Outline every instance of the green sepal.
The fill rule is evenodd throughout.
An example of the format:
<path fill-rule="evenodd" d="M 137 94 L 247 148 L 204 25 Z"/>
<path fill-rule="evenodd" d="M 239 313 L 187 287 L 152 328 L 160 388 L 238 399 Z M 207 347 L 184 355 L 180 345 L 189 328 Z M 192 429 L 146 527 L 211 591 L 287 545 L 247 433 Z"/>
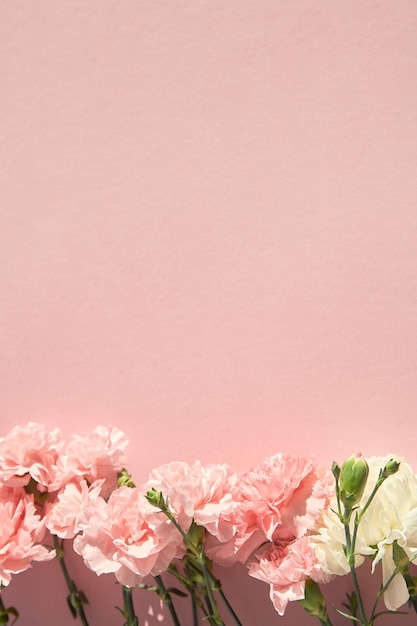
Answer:
<path fill-rule="evenodd" d="M 327 617 L 327 608 L 325 599 L 318 584 L 310 579 L 305 580 L 305 594 L 303 599 L 299 600 L 300 603 L 309 615 L 319 618 L 319 620 L 325 620 Z"/>
<path fill-rule="evenodd" d="M 69 594 L 66 599 L 67 600 L 67 604 L 71 613 L 73 618 L 76 619 L 77 615 L 77 611 L 73 604 L 72 599 L 72 594 Z"/>
<path fill-rule="evenodd" d="M 123 468 L 118 474 L 117 479 L 117 483 L 118 487 L 125 486 L 131 488 L 135 488 L 136 486 L 131 477 L 131 476 L 125 468 Z"/>

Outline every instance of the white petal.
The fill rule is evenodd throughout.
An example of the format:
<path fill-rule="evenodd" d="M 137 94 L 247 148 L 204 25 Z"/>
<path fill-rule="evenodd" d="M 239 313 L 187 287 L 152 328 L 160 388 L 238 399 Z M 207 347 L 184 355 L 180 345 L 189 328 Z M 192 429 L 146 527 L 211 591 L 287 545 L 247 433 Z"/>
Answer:
<path fill-rule="evenodd" d="M 403 604 L 408 601 L 409 595 L 406 584 L 401 574 L 397 574 L 391 582 L 384 594 L 384 602 L 387 609 L 395 611 Z M 392 547 L 389 548 L 382 559 L 383 583 L 384 585 L 395 570 L 395 565 L 392 558 Z"/>

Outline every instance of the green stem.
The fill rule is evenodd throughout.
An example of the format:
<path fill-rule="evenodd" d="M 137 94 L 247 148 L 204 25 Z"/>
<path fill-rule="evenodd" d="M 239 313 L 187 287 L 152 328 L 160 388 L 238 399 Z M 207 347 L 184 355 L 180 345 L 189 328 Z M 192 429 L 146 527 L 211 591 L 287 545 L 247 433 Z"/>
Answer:
<path fill-rule="evenodd" d="M 172 575 L 183 585 L 190 595 L 191 598 L 192 608 L 193 626 L 198 626 L 198 609 L 201 609 L 204 615 L 204 619 L 208 618 L 209 613 L 205 609 L 202 599 L 199 597 L 196 583 L 194 582 L 192 572 L 189 570 L 192 569 L 199 574 L 201 573 L 200 568 L 197 568 L 196 565 L 188 560 L 188 561 L 185 565 L 185 576 L 181 575 L 172 563 L 169 566 L 167 571 Z"/>
<path fill-rule="evenodd" d="M 236 626 L 242 626 L 242 625 L 234 610 L 231 605 L 221 587 L 220 589 L 219 587 L 218 591 L 223 601 L 231 615 L 234 622 L 235 622 Z"/>
<path fill-rule="evenodd" d="M 123 613 L 126 620 L 124 626 L 139 626 L 139 622 L 134 610 L 132 592 L 132 588 L 130 587 L 122 586 L 123 600 L 123 605 L 124 609 Z"/>
<path fill-rule="evenodd" d="M 197 605 L 195 595 L 192 591 L 191 595 L 192 611 L 193 622 L 193 626 L 198 626 L 198 620 Z"/>
<path fill-rule="evenodd" d="M 347 558 L 353 581 L 354 588 L 357 598 L 361 621 L 362 626 L 369 626 L 369 623 L 367 619 L 361 594 L 360 588 L 357 577 L 355 565 L 355 551 L 356 533 L 354 532 L 353 540 L 352 542 L 349 523 L 352 511 L 345 509 L 344 517 L 346 521 L 344 523 L 346 542 Z M 357 527 L 355 524 L 355 531 Z"/>
<path fill-rule="evenodd" d="M 357 516 L 356 526 L 358 526 L 360 522 L 371 503 L 380 487 L 381 486 L 385 479 L 381 479 L 381 477 L 379 477 L 372 491 L 365 504 Z"/>
<path fill-rule="evenodd" d="M 205 596 L 204 601 L 205 599 L 206 607 L 206 620 L 210 625 L 211 626 L 216 626 L 216 622 L 213 616 L 212 615 L 212 608 L 208 596 Z"/>
<path fill-rule="evenodd" d="M 209 601 L 212 613 L 214 620 L 214 624 L 220 626 L 224 626 L 224 623 L 219 613 L 216 601 L 213 593 L 212 586 L 211 574 L 208 570 L 205 561 L 205 557 L 202 552 L 200 555 L 200 562 L 203 573 Z"/>
<path fill-rule="evenodd" d="M 172 621 L 173 619 L 174 626 L 181 626 L 170 595 L 165 586 L 160 575 L 154 577 L 157 584 L 159 590 L 160 596 L 167 605 L 171 615 Z"/>
<path fill-rule="evenodd" d="M 78 590 L 74 581 L 70 576 L 65 562 L 64 549 L 63 544 L 64 540 L 60 541 L 58 537 L 54 535 L 53 537 L 56 554 L 62 572 L 69 592 L 68 601 L 72 613 L 75 617 L 78 615 L 83 626 L 88 626 L 88 622 L 84 611 L 83 604 L 88 603 L 88 602 L 83 592 Z"/>
<path fill-rule="evenodd" d="M 181 535 L 187 548 L 201 570 L 203 574 L 207 593 L 207 597 L 210 614 L 208 618 L 209 622 L 215 626 L 224 626 L 224 623 L 219 613 L 215 598 L 214 597 L 210 577 L 211 575 L 207 568 L 204 552 L 193 542 L 189 536 L 181 527 L 170 510 L 165 500 L 162 505 L 157 505 L 168 518 Z"/>
<path fill-rule="evenodd" d="M 328 617 L 327 617 L 324 619 L 319 617 L 320 624 L 323 626 L 333 626 L 332 623 Z"/>
<path fill-rule="evenodd" d="M 393 575 L 378 594 L 371 614 L 371 620 L 368 622 L 366 615 L 355 568 L 355 551 L 357 535 L 359 524 L 369 507 L 379 489 L 388 476 L 384 472 L 381 468 L 377 481 L 361 511 L 356 513 L 355 517 L 353 534 L 352 539 L 350 533 L 350 521 L 352 513 L 352 509 L 345 508 L 344 515 L 344 522 L 346 541 L 347 557 L 353 581 L 355 592 L 357 596 L 359 610 L 363 626 L 368 626 L 373 624 L 376 606 L 382 594 L 386 589 L 393 577 Z"/>

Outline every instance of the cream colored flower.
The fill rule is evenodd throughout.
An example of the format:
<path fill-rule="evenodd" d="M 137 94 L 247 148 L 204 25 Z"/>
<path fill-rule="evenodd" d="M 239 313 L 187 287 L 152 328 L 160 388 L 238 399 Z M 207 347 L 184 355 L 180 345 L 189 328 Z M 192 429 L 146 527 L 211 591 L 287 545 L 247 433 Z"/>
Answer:
<path fill-rule="evenodd" d="M 417 478 L 407 461 L 397 458 L 401 462 L 399 471 L 386 479 L 377 492 L 359 525 L 355 549 L 357 566 L 364 562 L 364 555 L 373 556 L 372 573 L 378 565 L 381 561 L 383 582 L 385 584 L 396 568 L 392 556 L 392 545 L 396 540 L 411 559 L 417 554 Z M 338 517 L 333 511 L 337 510 L 337 504 L 335 499 L 322 516 L 318 526 L 318 532 L 312 539 L 321 566 L 326 573 L 334 575 L 342 575 L 350 572 L 343 548 L 345 541 L 344 528 Z M 384 595 L 385 606 L 390 610 L 395 610 L 407 601 L 409 596 L 405 582 L 401 575 L 397 573 Z M 369 466 L 369 477 L 358 511 L 363 507 L 376 483 L 379 472 L 393 456 L 373 457 L 367 459 Z M 351 532 L 353 535 L 353 518 L 352 516 Z"/>

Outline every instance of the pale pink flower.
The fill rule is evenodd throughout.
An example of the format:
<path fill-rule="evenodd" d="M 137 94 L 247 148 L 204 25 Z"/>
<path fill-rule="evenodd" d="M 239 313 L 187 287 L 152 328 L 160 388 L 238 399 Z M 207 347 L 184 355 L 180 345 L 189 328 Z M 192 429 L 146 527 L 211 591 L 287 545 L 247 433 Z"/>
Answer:
<path fill-rule="evenodd" d="M 67 483 L 58 493 L 54 502 L 48 502 L 45 506 L 45 522 L 46 526 L 51 533 L 63 539 L 69 539 L 74 537 L 80 530 L 80 525 L 83 521 L 85 516 L 84 510 L 89 504 L 99 496 L 104 480 L 104 479 L 94 482 L 90 487 L 85 480 L 75 480 L 71 483 Z"/>
<path fill-rule="evenodd" d="M 64 444 L 63 438 L 59 429 L 47 430 L 45 426 L 34 422 L 30 422 L 23 426 L 16 426 L 4 437 L 0 438 L 0 481 L 11 486 L 22 486 L 28 484 L 31 477 L 36 482 L 39 491 L 46 491 L 50 485 L 56 481 L 57 469 L 57 460 Z"/>
<path fill-rule="evenodd" d="M 132 588 L 149 574 L 158 575 L 167 569 L 174 557 L 181 557 L 184 553 L 182 537 L 178 531 L 162 512 L 159 512 L 147 502 L 142 491 L 136 488 L 121 487 L 111 493 L 108 503 L 100 496 L 92 502 L 91 506 L 85 509 L 86 517 L 81 526 L 83 532 L 74 538 L 74 550 L 83 557 L 86 565 L 98 575 L 106 573 L 114 573 L 118 583 Z"/>
<path fill-rule="evenodd" d="M 75 477 L 81 477 L 91 484 L 98 479 L 104 479 L 103 490 L 103 495 L 108 496 L 117 485 L 117 475 L 119 471 L 126 467 L 127 463 L 126 449 L 129 442 L 125 434 L 119 429 L 115 427 L 98 426 L 90 433 L 76 433 L 72 435 L 58 461 L 59 473 L 59 481 L 54 487 L 58 488 Z"/>
<path fill-rule="evenodd" d="M 249 575 L 270 584 L 270 599 L 279 615 L 283 615 L 289 601 L 300 600 L 304 598 L 305 582 L 306 578 L 312 578 L 318 582 L 327 582 L 326 578 L 321 571 L 318 560 L 307 536 L 304 536 L 286 544 L 269 544 L 256 555 L 249 565 Z"/>
<path fill-rule="evenodd" d="M 229 521 L 233 531 L 233 539 L 227 543 L 209 541 L 207 551 L 210 557 L 224 565 L 229 565 L 236 561 L 246 562 L 253 552 L 266 542 L 283 543 L 301 537 L 315 526 L 316 521 L 334 490 L 332 474 L 319 466 L 311 459 L 278 454 L 266 459 L 262 463 L 240 476 L 232 495 L 235 506 Z"/>
<path fill-rule="evenodd" d="M 182 462 L 172 462 L 161 466 L 151 471 L 146 485 L 141 488 L 146 491 L 152 488 L 162 493 L 176 519 L 186 533 L 193 519 L 197 525 L 204 527 L 211 534 L 223 541 L 230 539 L 234 531 L 229 521 L 229 517 L 233 512 L 235 505 L 232 495 L 233 489 L 237 476 L 230 467 L 224 464 L 211 464 L 203 466 L 198 460 L 192 465 Z"/>
<path fill-rule="evenodd" d="M 50 551 L 41 545 L 45 531 L 45 527 L 36 511 L 32 497 L 25 493 L 24 489 L 19 487 L 14 488 L 4 485 L 0 485 L 0 585 L 7 586 L 10 582 L 12 575 L 22 572 L 31 567 L 32 560 L 39 561 L 49 560 L 55 557 L 55 551 Z"/>

